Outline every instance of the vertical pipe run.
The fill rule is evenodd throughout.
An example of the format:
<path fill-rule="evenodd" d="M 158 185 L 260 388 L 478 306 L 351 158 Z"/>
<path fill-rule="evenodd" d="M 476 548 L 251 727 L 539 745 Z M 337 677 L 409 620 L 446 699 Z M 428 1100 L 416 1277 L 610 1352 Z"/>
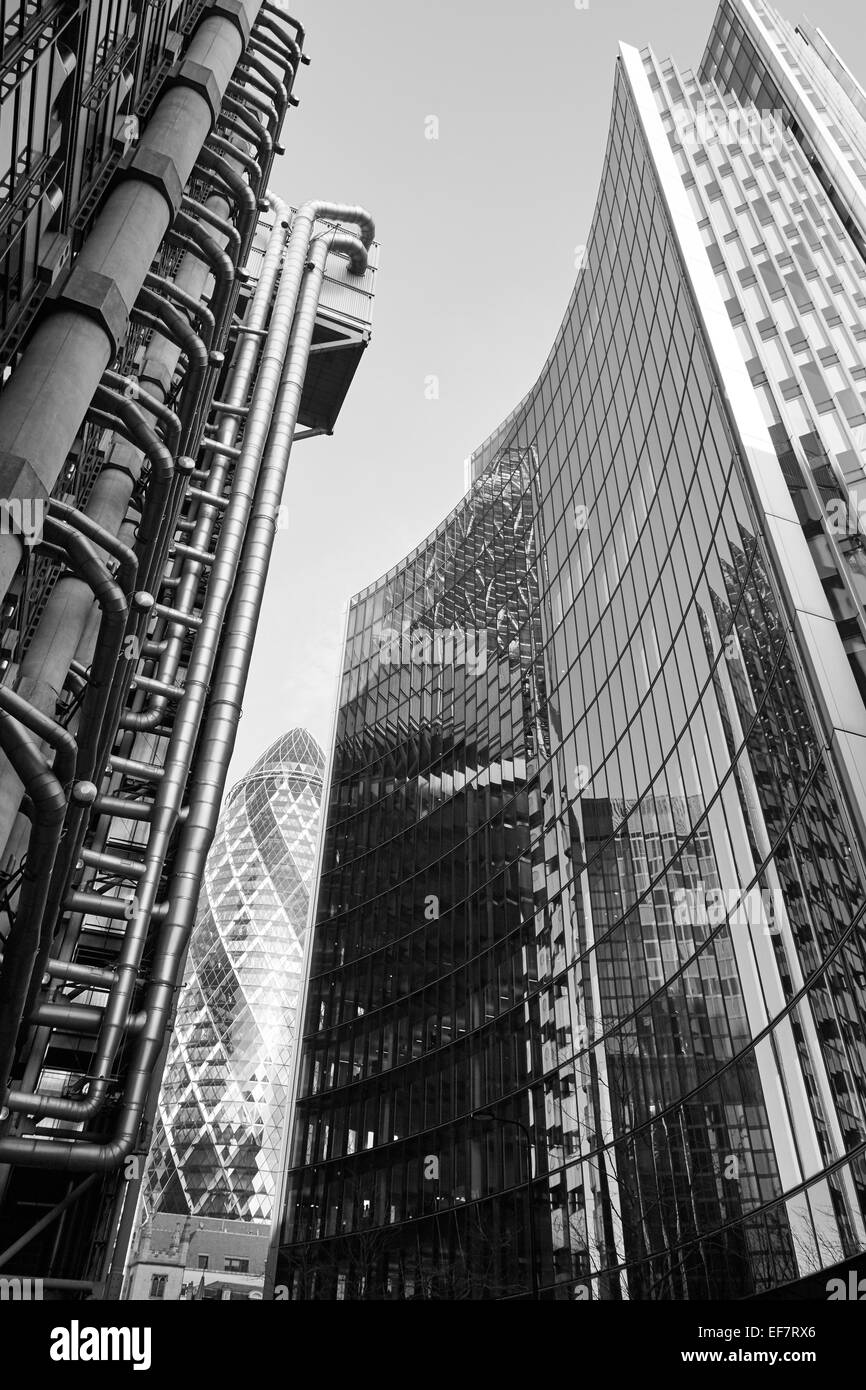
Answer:
<path fill-rule="evenodd" d="M 105 1143 L 57 1139 L 47 1146 L 25 1136 L 0 1139 L 0 1158 L 34 1166 L 107 1169 L 117 1166 L 135 1142 L 153 1068 L 162 1048 L 197 898 L 201 865 L 213 835 L 210 825 L 214 795 L 219 802 L 252 636 L 246 625 L 261 596 L 273 534 L 273 525 L 297 417 L 328 244 L 350 245 L 357 255 L 352 265 L 361 270 L 373 233 L 373 221 L 363 209 L 311 202 L 295 218 L 264 348 L 208 589 L 208 596 L 187 672 L 185 692 L 176 715 L 163 777 L 158 782 L 143 877 L 139 883 L 136 912 L 126 932 L 117 968 L 117 987 L 110 995 L 100 1038 L 99 1067 L 86 1101 L 13 1093 L 9 1103 L 30 1113 L 82 1119 L 97 1112 L 104 1101 L 106 1074 L 124 1033 L 137 972 L 148 931 L 171 835 L 177 823 L 230 599 L 237 578 L 253 507 L 257 503 L 250 543 L 256 547 L 254 587 L 240 590 L 228 655 L 220 664 L 218 712 L 225 703 L 226 728 L 217 712 L 204 735 L 209 749 L 197 823 L 188 814 L 172 882 L 174 891 L 158 941 L 146 1002 L 147 1022 L 136 1042 L 115 1137 Z M 356 240 L 337 232 L 309 247 L 316 218 L 355 222 L 361 228 L 361 251 Z M 247 392 L 239 390 L 229 404 L 240 405 Z M 229 415 L 223 425 L 237 425 Z"/>
<path fill-rule="evenodd" d="M 108 196 L 74 264 L 63 306 L 38 325 L 5 389 L 0 407 L 0 469 L 6 497 L 48 496 L 54 488 L 94 392 L 115 350 L 108 329 L 69 299 L 70 287 L 88 295 L 94 285 L 109 297 L 112 315 L 129 314 L 171 220 L 171 208 L 161 189 L 135 173 L 134 169 Z M 142 134 L 135 158 L 170 159 L 182 189 L 186 184 L 211 129 L 213 114 L 204 94 L 182 80 L 163 92 Z M 198 66 L 208 69 L 221 99 L 243 53 L 241 31 L 230 18 L 217 15 L 203 19 L 183 56 L 190 72 Z M 15 536 L 0 535 L 0 598 L 6 594 L 21 557 L 21 541 Z M 254 21 L 262 0 L 242 0 L 249 21 Z"/>

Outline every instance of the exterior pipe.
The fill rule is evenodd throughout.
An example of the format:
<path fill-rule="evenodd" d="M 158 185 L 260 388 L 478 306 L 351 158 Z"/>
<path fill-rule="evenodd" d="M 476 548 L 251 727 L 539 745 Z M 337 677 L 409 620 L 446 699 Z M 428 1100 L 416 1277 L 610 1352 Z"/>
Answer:
<path fill-rule="evenodd" d="M 212 134 L 209 138 L 207 148 L 209 152 L 215 152 L 224 156 L 228 154 L 232 159 L 246 169 L 250 176 L 250 183 L 247 187 L 255 204 L 255 212 L 259 211 L 255 194 L 261 186 L 263 177 L 262 170 L 255 158 L 239 146 L 216 134 Z M 239 138 L 249 145 L 249 136 L 244 132 Z"/>
<path fill-rule="evenodd" d="M 302 52 L 299 43 L 287 35 L 282 27 L 278 25 L 264 5 L 259 12 L 254 28 L 254 32 L 264 29 L 274 36 L 276 50 L 282 55 L 284 51 L 296 71 L 302 60 Z"/>
<path fill-rule="evenodd" d="M 40 739 L 54 749 L 55 757 L 53 768 L 54 775 L 66 790 L 70 787 L 74 777 L 77 754 L 76 741 L 69 731 L 7 687 L 0 687 L 0 709 L 26 727 Z"/>
<path fill-rule="evenodd" d="M 160 188 L 136 173 L 135 160 L 170 159 L 182 188 L 187 183 L 213 123 L 212 109 L 206 95 L 180 76 L 176 84 L 163 90 L 142 133 L 129 174 L 108 195 L 76 260 L 57 310 L 38 324 L 5 388 L 0 416 L 0 455 L 8 475 L 5 496 L 49 496 L 58 480 L 91 398 L 116 349 L 113 334 L 71 297 L 95 281 L 115 294 L 120 321 L 136 299 L 174 212 Z M 242 33 L 230 17 L 212 14 L 201 21 L 185 51 L 181 73 L 209 69 L 214 90 L 220 101 L 242 57 Z M 0 535 L 0 597 L 6 593 L 22 555 L 22 542 L 16 535 Z M 239 0 L 250 23 L 255 19 L 261 0 Z"/>
<path fill-rule="evenodd" d="M 112 770 L 132 778 L 147 781 L 160 781 L 164 775 L 164 769 L 157 765 L 118 755 L 112 753 L 108 759 Z"/>
<path fill-rule="evenodd" d="M 291 25 L 295 29 L 297 44 L 303 50 L 305 39 L 305 30 L 302 24 L 269 0 L 264 0 L 260 14 L 264 13 L 273 16 L 283 23 Z M 310 59 L 303 55 L 305 62 L 309 63 Z"/>
<path fill-rule="evenodd" d="M 199 743 L 196 767 L 190 790 L 188 819 L 182 830 L 171 881 L 169 914 L 164 947 L 166 961 L 153 973 L 156 980 L 176 978 L 181 971 L 198 904 L 202 874 L 216 828 L 237 731 L 275 535 L 275 521 L 283 494 L 329 248 L 351 250 L 353 273 L 362 274 L 367 262 L 367 250 L 357 238 L 338 233 L 313 240 L 305 281 L 299 299 L 286 366 L 281 380 L 243 548 L 243 556 L 222 635 L 216 675 L 211 685 L 207 718 Z M 148 994 L 148 1013 L 153 1008 L 167 1014 L 172 998 L 167 985 L 156 985 L 153 1005 Z"/>
<path fill-rule="evenodd" d="M 107 1034 L 119 1031 L 122 998 L 128 997 L 135 981 L 130 975 L 134 955 L 142 950 L 155 899 L 170 834 L 178 814 L 224 619 L 246 533 L 267 426 L 276 390 L 275 372 L 282 377 L 280 363 L 288 347 L 289 324 L 293 322 L 301 280 L 310 255 L 320 281 L 328 244 L 321 240 L 309 251 L 313 223 L 318 216 L 359 221 L 367 246 L 373 235 L 372 222 L 364 212 L 319 204 L 307 204 L 295 218 L 272 322 L 273 341 L 267 341 L 245 433 L 244 449 L 238 463 L 209 588 L 209 598 L 187 673 L 186 693 L 176 719 L 163 776 L 159 778 L 151 835 L 147 849 L 147 866 L 132 926 L 127 931 L 118 965 L 118 987 L 106 1006 L 99 1049 L 103 1053 Z M 150 1083 L 150 1070 L 163 1047 L 166 1024 L 186 948 L 187 930 L 170 918 L 160 933 L 157 958 L 152 968 L 145 1030 L 137 1044 L 128 1078 L 117 1135 L 105 1144 L 60 1139 L 47 1146 L 32 1137 L 11 1137 L 0 1141 L 0 1158 L 41 1166 L 107 1170 L 117 1166 L 135 1142 Z M 90 1093 L 84 1102 L 38 1097 L 39 1113 L 55 1113 L 60 1100 L 63 1118 L 82 1119 L 82 1107 L 94 1114 L 94 1098 Z M 311 291 L 304 296 L 305 308 L 294 329 L 297 343 L 312 335 L 316 309 Z M 303 374 L 298 378 L 296 353 L 284 401 L 299 397 Z M 98 1071 L 90 1091 L 104 1090 L 104 1072 Z M 251 341 L 244 338 L 238 353 L 243 353 Z"/>
<path fill-rule="evenodd" d="M 36 642 L 25 657 L 17 683 L 29 696 L 31 687 L 46 692 L 45 700 L 56 698 L 50 694 L 65 680 L 62 669 L 65 652 L 82 649 L 86 666 L 93 638 L 88 632 L 92 595 L 73 589 L 64 581 L 51 593 Z M 133 487 L 140 474 L 143 457 L 133 443 L 127 445 L 120 436 L 139 442 L 151 461 L 152 476 L 147 499 L 152 512 L 145 520 L 143 535 L 147 533 L 154 513 L 158 525 L 164 498 L 162 477 L 164 460 L 151 450 L 148 435 L 128 432 L 113 415 L 104 419 L 108 427 L 120 432 L 107 461 L 97 479 L 87 507 L 88 527 L 91 519 L 102 524 L 115 539 L 125 515 Z M 176 360 L 170 356 L 176 350 L 160 338 L 151 343 L 141 369 L 136 403 L 161 423 L 169 455 L 177 449 L 181 422 L 158 398 Z M 127 424 L 135 428 L 136 417 L 120 403 L 128 398 L 129 379 L 107 372 L 101 384 L 120 387 L 122 394 L 102 399 L 122 410 Z M 200 293 L 207 272 L 196 254 L 181 265 L 177 279 Z M 0 839 L 5 843 L 7 837 L 2 828 L 10 823 L 8 802 L 16 780 L 8 769 L 0 817 Z M 84 531 L 105 548 L 105 539 L 91 531 Z M 155 376 L 152 392 L 140 383 Z M 54 628 L 62 639 L 60 643 L 51 643 Z M 54 502 L 51 510 L 65 515 L 60 504 Z M 131 593 L 135 576 L 125 591 Z M 94 413 L 93 417 L 102 422 L 104 417 Z M 39 641 L 42 633 L 48 634 L 47 640 Z M 79 530 L 84 523 L 79 513 Z"/>
<path fill-rule="evenodd" d="M 116 984 L 106 1004 L 100 1041 L 92 1066 L 94 1075 L 85 1100 L 43 1096 L 36 1092 L 15 1094 L 15 1107 L 36 1115 L 48 1115 L 74 1121 L 85 1121 L 94 1117 L 104 1104 L 111 1065 L 121 1041 L 129 1011 L 128 1004 L 137 979 L 138 963 L 148 931 L 147 913 L 138 916 L 134 925 L 128 929 L 118 967 Z M 269 239 L 250 313 L 251 322 L 264 325 L 282 258 L 287 209 L 278 199 L 271 199 L 277 221 Z M 63 1151 L 55 1140 L 48 1146 L 27 1137 L 0 1137 L 0 1160 L 25 1161 L 36 1166 L 62 1166 Z M 258 350 L 254 340 L 244 339 L 235 354 L 229 394 L 231 403 L 242 404 L 246 399 Z M 125 1133 L 120 1147 L 87 1145 L 79 1142 L 74 1146 L 75 1164 L 95 1168 L 116 1166 L 134 1141 L 135 1134 Z M 165 769 L 112 754 L 109 759 L 112 768 L 126 775 L 159 785 L 166 777 Z M 233 436 L 239 426 L 236 418 L 225 420 L 223 429 Z M 184 807 L 178 810 L 177 820 L 184 818 Z M 149 819 L 153 820 L 155 809 L 149 806 Z M 98 906 L 103 909 L 107 900 L 101 899 Z"/>
<path fill-rule="evenodd" d="M 187 358 L 187 372 L 182 387 L 180 416 L 182 424 L 180 449 L 182 453 L 190 449 L 192 424 L 198 399 L 209 361 L 208 350 L 185 316 L 165 298 L 149 287 L 144 286 L 139 297 L 142 307 L 155 316 L 157 329 L 167 338 L 174 343 Z M 133 314 L 139 313 L 137 306 Z"/>
<path fill-rule="evenodd" d="M 5 944 L 3 969 L 0 975 L 0 1106 L 6 1103 L 17 1037 L 24 1015 L 29 989 L 41 946 L 47 933 L 44 912 L 51 872 L 56 855 L 68 801 L 62 785 L 45 763 L 36 743 L 17 721 L 4 711 L 0 711 L 0 744 L 18 778 L 23 783 L 32 807 L 32 826 L 27 855 L 22 874 L 20 899 L 14 928 Z"/>
<path fill-rule="evenodd" d="M 269 126 L 273 129 L 275 139 L 279 126 L 279 116 L 272 100 L 253 89 L 250 84 L 242 85 L 233 80 L 229 85 L 227 90 L 241 102 L 253 106 L 261 112 Z"/>
<path fill-rule="evenodd" d="M 207 306 L 186 291 L 174 281 L 150 271 L 145 279 L 145 287 L 177 303 L 194 319 L 198 320 L 201 340 L 209 351 L 213 345 L 215 326 L 214 317 Z"/>
<path fill-rule="evenodd" d="M 237 230 L 228 219 L 219 215 L 206 204 L 201 203 L 185 194 L 182 200 L 182 210 L 196 218 L 208 223 L 226 238 L 226 246 L 231 248 L 228 254 L 236 267 L 240 257 L 240 236 Z"/>
<path fill-rule="evenodd" d="M 278 41 L 274 35 L 254 28 L 249 47 L 253 51 L 262 55 L 265 59 L 281 69 L 287 78 L 287 82 L 283 84 L 290 95 L 298 64 L 290 50 Z"/>
<path fill-rule="evenodd" d="M 149 425 L 142 411 L 133 400 L 101 384 L 95 393 L 94 402 L 96 407 L 107 407 L 120 423 L 119 428 L 151 463 L 151 475 L 138 532 L 137 546 L 139 557 L 145 557 L 147 550 L 156 540 L 160 533 L 160 526 L 175 473 L 175 461 L 170 452 Z M 146 564 L 142 569 L 141 581 L 145 586 L 151 582 L 151 565 Z"/>
<path fill-rule="evenodd" d="M 106 851 L 89 849 L 81 852 L 80 863 L 109 875 L 133 881 L 137 881 L 143 873 L 143 864 L 139 861 L 130 860 L 110 853 Z"/>
<path fill-rule="evenodd" d="M 201 364 L 198 360 L 193 367 L 188 366 L 181 378 L 180 395 L 181 449 L 188 449 L 196 398 L 195 393 L 198 389 L 206 368 L 202 369 Z M 162 312 L 158 314 L 137 305 L 131 310 L 130 320 L 173 342 L 177 347 L 181 348 L 181 338 L 169 329 L 169 315 Z M 188 378 L 195 389 L 186 390 Z"/>
<path fill-rule="evenodd" d="M 265 168 L 269 165 L 273 151 L 273 140 L 265 125 L 256 119 L 248 107 L 228 94 L 223 100 L 223 111 L 229 113 L 222 118 L 240 136 L 256 146 L 261 167 Z"/>
<path fill-rule="evenodd" d="M 32 1024 L 88 1035 L 98 1034 L 102 1019 L 102 1010 L 98 1006 L 59 1001 L 41 1001 L 30 1011 L 29 1020 Z M 127 1022 L 127 1033 L 139 1033 L 144 1026 L 144 1013 L 139 1013 L 130 1016 Z M 24 1099 L 23 1094 L 12 1090 L 9 1095 L 10 1107 L 17 1110 L 22 1107 L 18 1103 Z"/>
<path fill-rule="evenodd" d="M 99 729 L 88 700 L 89 693 L 95 682 L 95 672 L 100 671 L 98 644 L 106 631 L 103 620 L 96 637 L 91 664 L 86 673 L 85 701 L 81 715 L 83 726 L 78 768 L 80 776 L 95 775 L 103 765 L 117 713 L 128 679 L 128 663 L 117 660 L 109 678 L 109 690 L 103 702 L 103 713 Z M 91 518 L 64 504 L 54 501 L 51 511 L 98 545 L 118 562 L 116 578 L 127 610 L 126 619 L 118 619 L 122 626 L 120 641 L 124 640 L 129 621 L 130 606 L 137 614 L 147 613 L 152 606 L 152 597 L 144 590 L 135 591 L 137 560 L 135 552 L 115 537 L 108 536 L 103 528 Z M 64 854 L 72 855 L 76 841 L 78 813 L 70 819 L 65 838 Z"/>
<path fill-rule="evenodd" d="M 220 504 L 198 505 L 192 548 L 176 554 L 183 565 L 174 577 L 178 591 L 175 610 L 184 614 L 182 621 L 173 628 L 159 667 L 159 678 L 173 683 L 176 674 L 189 621 L 186 615 L 194 604 L 202 562 L 212 558 L 208 548 L 219 511 L 223 511 L 228 499 L 220 499 Z M 256 330 L 264 326 L 270 306 L 284 248 L 288 210 L 282 202 L 268 194 L 275 216 L 275 225 L 271 231 L 248 315 L 250 326 Z M 244 336 L 236 350 L 230 373 L 228 397 L 219 430 L 223 444 L 234 456 L 238 453 L 228 441 L 234 439 L 238 430 L 241 410 L 247 413 L 246 401 L 259 348 L 253 335 Z M 157 728 L 165 715 L 166 701 L 158 695 L 140 710 L 123 712 L 121 726 L 138 732 Z M 221 488 L 226 476 L 226 464 L 220 460 L 210 470 L 211 491 Z M 189 554 L 190 549 L 201 554 L 201 561 Z M 200 618 L 194 625 L 201 627 Z"/>
<path fill-rule="evenodd" d="M 217 327 L 218 336 L 222 334 L 231 298 L 231 290 L 235 280 L 235 267 L 229 256 L 193 217 L 182 210 L 176 215 L 170 238 L 187 247 L 193 255 L 204 261 L 209 267 L 214 277 L 215 285 L 210 305 Z"/>
<path fill-rule="evenodd" d="M 278 102 L 288 103 L 290 93 L 294 82 L 296 66 L 288 50 L 281 46 L 277 40 L 268 35 L 263 35 L 254 28 L 248 47 L 244 55 L 244 61 L 250 60 L 252 54 L 259 54 L 266 64 L 271 63 L 280 68 L 288 79 L 284 84 L 271 70 L 264 66 L 259 69 L 263 76 L 276 84 L 274 88 Z"/>
<path fill-rule="evenodd" d="M 111 577 L 90 543 L 68 524 L 50 516 L 45 525 L 63 538 L 70 564 L 79 578 L 91 588 L 102 613 L 99 639 L 81 715 L 80 736 L 76 771 L 88 773 L 97 765 L 115 673 L 126 624 L 128 608 L 123 592 Z M 86 808 L 77 804 L 71 809 L 62 850 L 54 865 L 50 883 L 46 883 L 45 918 L 49 931 L 62 894 L 62 887 L 74 855 Z M 44 962 L 48 948 L 46 942 L 41 954 Z"/>
<path fill-rule="evenodd" d="M 73 648 L 69 640 L 69 624 L 63 594 L 68 582 L 77 582 L 74 576 L 61 578 L 52 596 L 62 615 L 56 625 L 42 625 L 22 664 L 17 683 L 17 698 L 23 697 L 20 708 L 30 708 L 48 718 L 47 712 L 53 709 L 67 675 L 68 655 Z M 66 532 L 58 533 L 52 525 L 59 517 L 119 561 L 118 580 L 122 589 L 131 594 L 135 583 L 137 564 L 135 554 L 97 523 L 61 501 L 52 498 L 49 522 L 45 527 L 46 541 L 53 534 L 61 538 Z M 4 770 L 0 800 L 0 845 L 8 845 L 20 803 L 21 789 L 17 778 L 8 766 Z M 92 605 L 94 592 L 85 578 L 74 596 L 74 603 Z M 45 726 L 39 727 L 20 716 L 39 737 L 51 743 L 50 730 L 56 727 L 50 718 Z M 58 548 L 58 557 L 64 565 L 68 559 L 66 548 Z M 78 750 L 79 759 L 88 757 L 88 748 Z M 71 635 L 74 640 L 76 631 L 73 623 Z"/>
<path fill-rule="evenodd" d="M 289 337 L 309 256 L 321 273 L 327 250 L 326 241 L 310 248 L 314 222 L 320 218 L 358 223 L 365 247 L 373 240 L 373 222 L 365 210 L 324 203 L 307 203 L 295 214 L 271 321 L 271 333 L 265 343 L 229 505 L 222 523 L 219 546 L 209 585 L 208 600 L 187 671 L 184 696 L 175 719 L 163 775 L 159 780 L 146 856 L 146 868 L 117 963 L 118 983 L 106 1005 L 94 1078 L 86 1101 L 34 1096 L 40 1115 L 49 1113 L 75 1120 L 89 1118 L 103 1103 L 107 1074 L 119 1046 L 162 875 L 162 868 L 181 804 L 211 679 L 223 624 L 237 572 L 271 419 L 289 347 Z M 53 1141 L 49 1155 L 39 1141 L 24 1136 L 0 1140 L 0 1159 L 40 1166 L 107 1169 L 118 1166 L 135 1141 L 150 1082 L 150 1072 L 160 1054 L 179 973 L 186 951 L 187 923 L 170 923 L 161 930 L 147 998 L 147 1023 L 131 1061 L 116 1138 L 105 1145 L 73 1140 Z M 312 334 L 315 310 L 309 298 L 296 332 Z"/>
<path fill-rule="evenodd" d="M 181 427 L 181 422 L 177 414 L 159 400 L 149 391 L 137 384 L 134 397 L 126 397 L 134 400 L 141 408 L 151 413 L 163 428 L 163 436 L 166 447 L 171 454 L 178 452 Z M 117 372 L 109 370 L 104 375 L 103 380 L 100 384 L 123 395 L 129 388 L 129 378 Z"/>
<path fill-rule="evenodd" d="M 46 961 L 45 972 L 46 976 L 64 981 L 83 984 L 102 989 L 111 984 L 116 976 L 112 970 L 54 958 L 50 958 Z"/>
<path fill-rule="evenodd" d="M 243 56 L 243 65 L 246 69 L 243 78 L 244 86 L 251 84 L 274 102 L 278 125 L 282 124 L 288 104 L 288 94 L 284 86 L 263 61 L 248 49 Z"/>
<path fill-rule="evenodd" d="M 135 573 L 133 553 L 119 541 L 105 537 L 95 523 L 63 504 L 58 505 L 69 520 L 61 520 L 52 514 L 46 521 L 46 529 L 63 540 L 70 564 L 78 577 L 89 586 L 101 611 L 99 638 L 90 671 L 81 716 L 76 771 L 78 778 L 91 775 L 100 764 L 101 749 L 128 613 L 128 603 L 122 587 L 114 580 L 83 533 L 87 532 L 121 561 L 120 578 L 128 583 Z M 78 825 L 83 810 L 76 808 L 71 815 L 64 840 L 62 863 L 66 865 L 74 854 Z M 48 903 L 48 916 L 58 897 L 56 873 Z"/>
<path fill-rule="evenodd" d="M 258 207 L 257 199 L 251 188 L 238 171 L 221 155 L 205 146 L 201 151 L 198 163 L 206 169 L 215 171 L 230 190 L 235 203 L 238 219 L 241 238 L 242 252 L 246 254 L 255 229 Z M 240 159 L 241 152 L 229 145 L 233 157 Z"/>
<path fill-rule="evenodd" d="M 110 795 L 99 795 L 91 803 L 93 813 L 105 816 L 144 821 L 150 819 L 151 809 L 150 803 L 140 800 L 131 801 L 121 797 Z"/>
<path fill-rule="evenodd" d="M 118 564 L 116 577 L 123 593 L 129 597 L 135 588 L 138 571 L 138 562 L 134 551 L 116 536 L 111 534 L 93 518 L 58 499 L 52 499 L 50 506 L 51 516 L 73 527 L 89 540 L 112 556 Z"/>

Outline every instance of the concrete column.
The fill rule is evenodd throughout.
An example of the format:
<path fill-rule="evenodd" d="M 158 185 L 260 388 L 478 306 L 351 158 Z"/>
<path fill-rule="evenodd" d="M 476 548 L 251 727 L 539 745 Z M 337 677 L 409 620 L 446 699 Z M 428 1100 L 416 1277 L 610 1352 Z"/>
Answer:
<path fill-rule="evenodd" d="M 14 689 L 38 709 L 52 717 L 73 658 L 87 666 L 91 661 L 100 624 L 91 588 L 71 573 L 60 579 L 51 593 L 38 628 L 20 668 Z M 144 457 L 138 449 L 118 436 L 94 485 L 85 513 L 114 536 L 121 531 L 135 484 L 140 476 Z M 0 863 L 16 860 L 26 847 L 29 823 L 14 825 L 24 789 L 4 755 L 0 755 Z M 176 369 L 181 350 L 162 335 L 153 336 L 139 374 L 142 386 L 161 403 L 165 400 L 166 388 Z M 197 299 L 204 297 L 211 276 L 207 264 L 192 254 L 185 255 L 176 277 L 176 284 Z M 227 217 L 229 209 L 224 199 L 215 196 L 207 205 L 220 216 Z M 226 239 L 216 232 L 215 239 L 222 244 Z"/>
<path fill-rule="evenodd" d="M 46 498 L 53 489 L 95 390 L 125 332 L 129 312 L 169 224 L 243 50 L 242 30 L 253 24 L 262 0 L 238 0 L 239 21 L 220 13 L 206 19 L 199 25 L 182 59 L 174 85 L 164 91 L 134 153 L 127 177 L 110 193 L 60 293 L 58 309 L 38 325 L 0 400 L 0 495 L 11 499 Z M 0 539 L 0 597 L 6 594 L 22 553 L 18 538 L 4 535 Z"/>

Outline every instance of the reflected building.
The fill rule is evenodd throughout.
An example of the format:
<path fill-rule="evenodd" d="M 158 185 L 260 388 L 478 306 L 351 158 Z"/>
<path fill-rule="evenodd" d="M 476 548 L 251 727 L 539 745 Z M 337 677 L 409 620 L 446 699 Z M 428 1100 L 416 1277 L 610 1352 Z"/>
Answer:
<path fill-rule="evenodd" d="M 350 602 L 282 1219 L 271 1264 L 278 1298 L 389 1298 L 712 1299 L 755 1296 L 854 1259 L 866 1246 L 866 954 L 862 924 L 866 902 L 866 579 L 860 501 L 866 486 L 866 95 L 819 30 L 790 25 L 759 0 L 724 0 L 697 73 L 621 46 L 605 165 L 587 252 L 559 335 L 536 385 L 472 459 L 469 493 L 427 541 Z"/>
<path fill-rule="evenodd" d="M 275 742 L 228 795 L 210 853 L 165 1072 L 143 1194 L 142 1214 L 151 1224 L 157 1214 L 242 1222 L 262 1240 L 262 1223 L 271 1222 L 294 1039 L 294 1030 L 321 800 L 324 755 L 313 737 L 304 729 L 293 729 Z"/>

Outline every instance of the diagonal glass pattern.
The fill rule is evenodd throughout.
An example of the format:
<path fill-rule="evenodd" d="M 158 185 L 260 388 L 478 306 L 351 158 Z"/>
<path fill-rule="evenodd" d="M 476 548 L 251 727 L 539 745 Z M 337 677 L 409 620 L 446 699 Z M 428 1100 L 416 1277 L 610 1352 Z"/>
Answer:
<path fill-rule="evenodd" d="M 274 742 L 227 798 L 210 854 L 166 1069 L 143 1192 L 143 1211 L 268 1221 L 272 1214 L 289 1083 L 311 879 L 315 860 L 323 769 L 323 753 L 307 730 L 294 729 Z"/>

